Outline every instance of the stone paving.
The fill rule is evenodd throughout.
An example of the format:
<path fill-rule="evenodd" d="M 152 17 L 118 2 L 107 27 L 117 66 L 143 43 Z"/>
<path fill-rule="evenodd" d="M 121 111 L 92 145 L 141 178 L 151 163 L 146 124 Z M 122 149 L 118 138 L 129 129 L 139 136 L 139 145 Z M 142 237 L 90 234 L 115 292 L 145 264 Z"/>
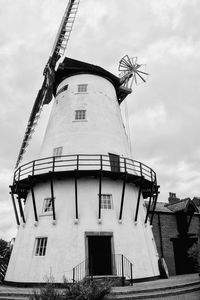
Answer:
<path fill-rule="evenodd" d="M 160 289 L 161 288 L 177 286 L 186 284 L 190 284 L 194 282 L 199 282 L 200 284 L 200 279 L 199 275 L 195 273 L 196 274 L 192 274 L 182 275 L 172 276 L 168 279 L 162 279 L 151 281 L 142 282 L 134 283 L 133 286 L 119 287 L 115 287 L 114 286 L 113 291 L 120 291 L 122 288 L 123 290 L 124 291 L 136 291 Z"/>
<path fill-rule="evenodd" d="M 191 285 L 196 283 L 200 283 L 200 279 L 199 274 L 186 274 L 188 275 L 171 276 L 170 279 L 161 279 L 153 281 L 139 282 L 133 284 L 133 286 L 117 287 L 113 287 L 112 292 L 112 294 L 132 293 L 141 293 L 142 295 L 142 291 L 148 292 L 152 291 L 157 292 L 155 291 L 161 292 L 163 288 L 164 289 L 168 289 L 181 286 L 187 285 Z M 0 299 L 12 299 L 10 298 L 2 298 L 3 295 L 7 296 L 12 295 L 19 295 L 19 297 L 25 297 L 33 293 L 33 288 L 21 288 L 8 286 L 4 285 L 0 285 Z M 175 298 L 171 297 L 162 299 L 179 299 L 183 300 L 194 299 L 200 299 L 200 290 L 196 292 L 196 296 L 193 298 L 188 295 L 183 295 L 180 297 Z M 13 299 L 17 299 L 17 297 L 15 298 L 11 298 Z M 147 298 L 150 299 L 155 299 L 153 298 Z"/>

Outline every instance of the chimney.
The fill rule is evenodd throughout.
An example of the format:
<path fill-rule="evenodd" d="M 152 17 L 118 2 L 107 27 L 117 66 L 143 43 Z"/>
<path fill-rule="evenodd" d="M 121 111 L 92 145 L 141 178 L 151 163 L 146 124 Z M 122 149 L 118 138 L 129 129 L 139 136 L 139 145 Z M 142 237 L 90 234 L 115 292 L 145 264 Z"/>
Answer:
<path fill-rule="evenodd" d="M 181 201 L 179 200 L 181 199 L 176 197 L 176 193 L 169 192 L 169 195 L 168 200 L 169 204 L 173 204 L 179 201 Z"/>

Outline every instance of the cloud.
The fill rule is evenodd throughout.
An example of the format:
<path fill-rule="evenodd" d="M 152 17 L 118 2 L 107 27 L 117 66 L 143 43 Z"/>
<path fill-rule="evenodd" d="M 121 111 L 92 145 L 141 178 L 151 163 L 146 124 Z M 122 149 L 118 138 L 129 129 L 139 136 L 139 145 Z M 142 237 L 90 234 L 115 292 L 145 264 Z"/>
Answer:
<path fill-rule="evenodd" d="M 126 100 L 129 112 L 131 136 L 134 158 L 139 160 L 151 166 L 157 173 L 161 190 L 160 200 L 166 201 L 168 192 L 175 192 L 182 197 L 191 196 L 200 194 L 199 187 L 200 154 L 199 123 L 200 103 L 199 99 L 200 89 L 199 81 L 200 75 L 199 63 L 200 55 L 200 4 L 198 0 L 116 0 L 83 0 L 80 4 L 76 19 L 67 50 L 67 56 L 99 65 L 118 75 L 118 62 L 126 54 L 133 56 L 138 56 L 139 63 L 146 63 L 150 76 L 146 84 L 139 86 L 133 86 L 133 92 Z M 0 151 L 1 172 L 0 177 L 0 234 L 9 237 L 15 232 L 14 216 L 8 191 L 8 186 L 12 181 L 13 170 L 21 144 L 22 139 L 32 106 L 43 79 L 42 73 L 49 56 L 66 4 L 66 0 L 17 0 L 0 0 L 1 4 L 4 9 L 0 11 L 0 63 L 2 72 L 0 74 L 0 98 L 1 104 L 0 117 L 1 121 L 0 132 L 2 144 Z M 38 127 L 32 139 L 24 160 L 30 160 L 37 154 L 49 113 L 49 108 L 45 108 Z"/>

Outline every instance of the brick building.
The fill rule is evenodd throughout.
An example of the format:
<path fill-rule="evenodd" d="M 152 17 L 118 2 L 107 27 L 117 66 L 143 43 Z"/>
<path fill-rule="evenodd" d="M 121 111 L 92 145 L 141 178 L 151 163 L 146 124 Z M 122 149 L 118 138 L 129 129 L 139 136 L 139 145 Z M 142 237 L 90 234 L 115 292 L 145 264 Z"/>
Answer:
<path fill-rule="evenodd" d="M 169 275 L 183 274 L 192 273 L 200 271 L 200 198 L 194 198 L 191 200 L 190 198 L 182 199 L 177 198 L 175 193 L 169 193 L 168 203 L 158 202 L 155 211 L 153 221 L 153 231 L 160 259 L 163 256 L 168 267 Z"/>

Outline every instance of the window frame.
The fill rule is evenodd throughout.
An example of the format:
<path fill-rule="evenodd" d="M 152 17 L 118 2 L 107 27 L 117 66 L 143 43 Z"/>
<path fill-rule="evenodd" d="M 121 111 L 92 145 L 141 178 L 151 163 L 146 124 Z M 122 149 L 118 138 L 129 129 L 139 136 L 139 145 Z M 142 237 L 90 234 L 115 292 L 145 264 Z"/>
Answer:
<path fill-rule="evenodd" d="M 88 84 L 78 84 L 77 87 L 77 93 L 87 93 L 88 91 Z"/>
<path fill-rule="evenodd" d="M 52 215 L 53 213 L 52 198 L 53 197 L 45 197 L 43 202 L 42 213 L 42 214 L 47 215 Z M 50 208 L 52 208 L 45 211 L 45 208 L 47 208 L 47 204 L 46 203 L 48 200 L 50 202 L 51 200 L 51 205 Z M 53 200 L 55 201 L 55 196 Z"/>
<path fill-rule="evenodd" d="M 62 155 L 63 150 L 63 146 L 61 146 L 53 148 L 53 157 L 60 158 Z M 57 152 L 59 153 L 56 153 Z"/>
<path fill-rule="evenodd" d="M 105 193 L 107 194 L 101 194 L 101 209 L 109 210 L 113 210 L 114 209 L 113 202 L 113 198 L 112 194 L 111 194 Z M 105 199 L 102 198 L 105 197 Z M 109 199 L 108 197 L 109 195 Z"/>
<path fill-rule="evenodd" d="M 84 109 L 79 109 L 75 110 L 75 121 L 85 121 L 86 119 L 86 111 L 88 110 Z"/>
<path fill-rule="evenodd" d="M 46 256 L 47 246 L 48 237 L 44 236 L 46 237 L 41 236 L 40 237 L 36 237 L 35 240 L 34 255 L 36 257 L 42 257 Z"/>

